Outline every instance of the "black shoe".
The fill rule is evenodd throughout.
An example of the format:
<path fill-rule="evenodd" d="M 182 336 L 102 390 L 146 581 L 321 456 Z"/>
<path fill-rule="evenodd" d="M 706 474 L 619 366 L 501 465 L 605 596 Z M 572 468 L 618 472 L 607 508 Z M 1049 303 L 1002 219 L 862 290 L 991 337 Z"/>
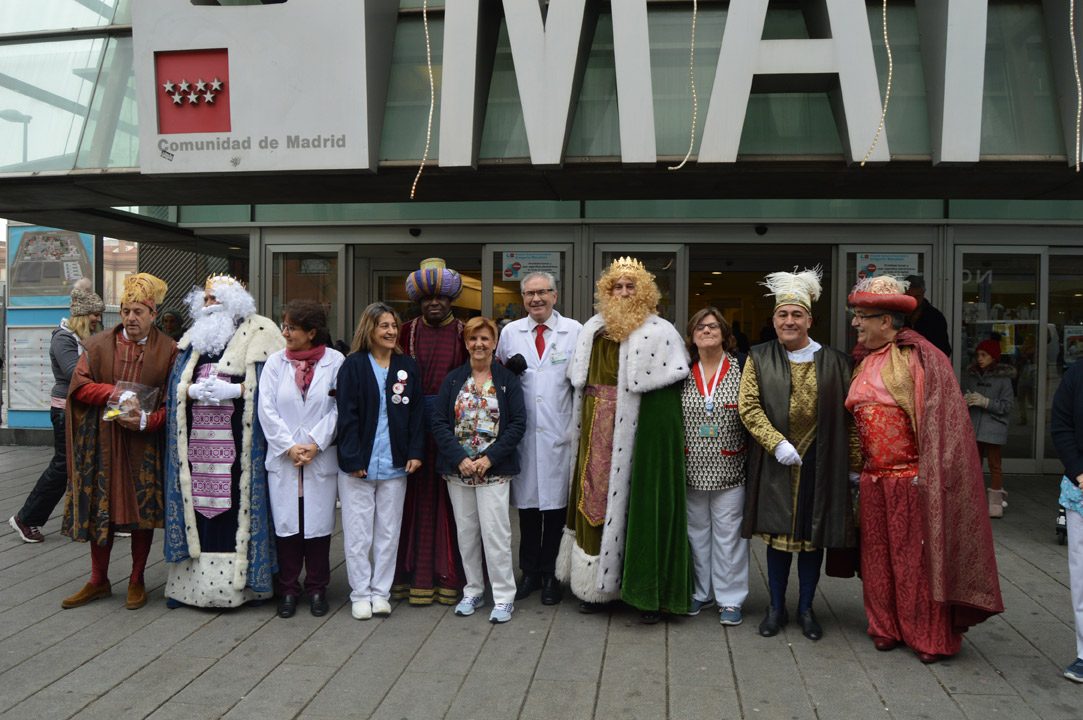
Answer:
<path fill-rule="evenodd" d="M 650 611 L 640 611 L 640 619 L 641 623 L 651 625 L 658 623 L 661 618 L 661 612 L 657 610 L 652 610 Z"/>
<path fill-rule="evenodd" d="M 762 637 L 772 637 L 778 634 L 781 628 L 787 624 L 788 620 L 788 614 L 784 607 L 780 612 L 770 605 L 766 609 L 766 616 L 759 626 L 759 632 Z"/>
<path fill-rule="evenodd" d="M 278 606 L 278 616 L 282 618 L 290 618 L 295 614 L 297 605 L 297 597 L 292 595 L 285 595 L 280 600 Z"/>
<path fill-rule="evenodd" d="M 799 621 L 801 625 L 803 634 L 810 640 L 817 641 L 822 638 L 822 629 L 817 621 L 813 610 L 810 608 L 804 612 L 799 614 Z"/>
<path fill-rule="evenodd" d="M 315 593 L 310 596 L 310 606 L 311 614 L 316 617 L 321 617 L 326 615 L 329 610 L 329 605 L 325 594 L 321 593 Z"/>
<path fill-rule="evenodd" d="M 563 593 L 561 585 L 558 579 L 553 574 L 548 574 L 543 577 L 542 582 L 541 601 L 543 605 L 551 606 L 560 603 L 562 600 Z"/>
<path fill-rule="evenodd" d="M 542 587 L 542 577 L 538 574 L 524 572 L 520 577 L 517 583 L 517 588 L 515 596 L 515 600 L 522 600 L 526 598 L 534 592 Z"/>
<path fill-rule="evenodd" d="M 582 614 L 593 614 L 603 612 L 607 610 L 607 603 L 599 603 L 584 601 L 580 601 L 578 605 L 578 611 Z"/>

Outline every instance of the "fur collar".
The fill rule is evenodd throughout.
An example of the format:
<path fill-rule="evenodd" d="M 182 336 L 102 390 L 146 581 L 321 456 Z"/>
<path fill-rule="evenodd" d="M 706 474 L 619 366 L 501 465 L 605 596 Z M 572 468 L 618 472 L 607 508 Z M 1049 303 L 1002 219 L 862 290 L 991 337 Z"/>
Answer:
<path fill-rule="evenodd" d="M 619 380 L 621 387 L 637 393 L 643 393 L 665 387 L 685 378 L 689 371 L 689 360 L 685 345 L 679 334 L 671 323 L 656 315 L 651 315 L 644 322 L 621 346 L 620 357 L 621 364 Z M 604 330 L 604 320 L 600 314 L 596 314 L 587 321 L 579 335 L 572 362 L 568 370 L 568 376 L 574 388 L 581 389 L 586 386 L 592 345 L 597 334 Z"/>

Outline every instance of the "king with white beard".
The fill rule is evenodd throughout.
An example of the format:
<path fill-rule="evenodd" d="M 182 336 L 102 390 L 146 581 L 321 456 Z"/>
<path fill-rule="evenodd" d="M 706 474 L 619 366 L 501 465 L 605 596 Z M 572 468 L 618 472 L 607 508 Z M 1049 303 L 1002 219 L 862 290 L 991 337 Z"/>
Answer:
<path fill-rule="evenodd" d="M 184 300 L 194 323 L 178 344 L 179 355 L 170 378 L 167 397 L 167 437 L 173 439 L 168 448 L 165 473 L 166 555 L 169 573 L 165 592 L 169 606 L 234 607 L 273 596 L 272 575 L 275 571 L 265 468 L 266 443 L 258 421 L 258 379 L 267 357 L 285 346 L 275 322 L 256 314 L 255 302 L 240 281 L 225 275 L 213 275 L 202 288 L 195 286 Z"/>

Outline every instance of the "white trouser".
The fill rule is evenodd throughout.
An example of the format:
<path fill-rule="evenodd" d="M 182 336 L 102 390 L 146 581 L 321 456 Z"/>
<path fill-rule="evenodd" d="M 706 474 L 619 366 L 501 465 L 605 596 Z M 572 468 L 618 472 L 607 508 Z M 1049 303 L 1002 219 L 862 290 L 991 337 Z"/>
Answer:
<path fill-rule="evenodd" d="M 469 487 L 448 482 L 448 490 L 454 513 L 459 547 L 466 577 L 465 596 L 484 596 L 485 581 L 482 568 L 482 551 L 484 551 L 494 603 L 512 603 L 516 592 L 511 545 L 511 527 L 509 511 L 510 482 Z"/>
<path fill-rule="evenodd" d="M 1072 605 L 1074 610 L 1077 650 L 1077 658 L 1083 658 L 1083 515 L 1068 509 L 1066 513 L 1067 523 L 1067 539 Z"/>
<path fill-rule="evenodd" d="M 364 478 L 358 478 L 339 472 L 338 477 L 338 491 L 341 504 L 346 567 L 351 590 L 350 601 L 371 601 L 376 598 L 389 599 L 394 576 L 407 478 L 403 477 L 375 481 Z M 373 557 L 370 563 L 370 549 Z"/>
<path fill-rule="evenodd" d="M 705 601 L 714 598 L 719 606 L 734 606 L 740 608 L 747 597 L 749 584 L 749 542 L 740 536 L 745 492 L 743 486 L 712 491 L 686 489 L 687 524 L 694 575 L 694 599 Z"/>

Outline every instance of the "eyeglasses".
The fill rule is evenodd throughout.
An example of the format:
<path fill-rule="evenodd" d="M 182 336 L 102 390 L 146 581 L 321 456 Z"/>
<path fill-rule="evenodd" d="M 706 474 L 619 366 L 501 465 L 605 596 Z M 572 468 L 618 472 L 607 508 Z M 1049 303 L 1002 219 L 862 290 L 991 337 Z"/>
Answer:
<path fill-rule="evenodd" d="M 295 332 L 300 329 L 296 326 L 288 324 L 282 324 L 281 329 L 286 332 L 291 333 Z"/>
<path fill-rule="evenodd" d="M 859 314 L 854 310 L 850 308 L 849 312 L 851 316 L 857 318 L 860 322 L 866 319 L 882 317 L 888 313 L 863 314 Z"/>
<path fill-rule="evenodd" d="M 551 289 L 543 289 L 539 290 L 522 291 L 523 298 L 531 299 L 536 297 L 540 299 L 546 298 L 548 294 L 555 291 Z"/>
<path fill-rule="evenodd" d="M 695 331 L 702 331 L 707 329 L 714 330 L 718 330 L 721 326 L 720 322 L 713 322 L 709 323 L 700 323 L 695 326 Z"/>

